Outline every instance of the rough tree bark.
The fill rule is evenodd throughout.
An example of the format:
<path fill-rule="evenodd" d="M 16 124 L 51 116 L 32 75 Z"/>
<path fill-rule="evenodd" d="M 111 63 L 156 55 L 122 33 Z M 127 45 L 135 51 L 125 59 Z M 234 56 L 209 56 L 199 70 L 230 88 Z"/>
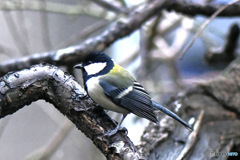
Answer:
<path fill-rule="evenodd" d="M 2 76 L 8 72 L 21 69 L 30 67 L 31 65 L 38 64 L 41 62 L 44 62 L 56 65 L 67 65 L 77 63 L 83 59 L 89 52 L 99 50 L 97 51 L 101 51 L 105 49 L 117 40 L 130 34 L 134 31 L 142 26 L 146 21 L 155 16 L 165 9 L 170 11 L 174 10 L 178 12 L 192 16 L 201 14 L 208 16 L 212 14 L 216 11 L 222 6 L 214 4 L 199 5 L 189 2 L 184 1 L 180 1 L 156 0 L 141 5 L 136 8 L 128 14 L 127 18 L 123 18 L 118 21 L 109 27 L 108 30 L 93 38 L 89 38 L 83 43 L 79 45 L 70 47 L 56 51 L 42 53 L 38 53 L 18 59 L 14 59 L 0 64 L 0 76 Z M 240 5 L 232 5 L 227 8 L 220 13 L 219 16 L 236 16 L 240 15 Z"/>
<path fill-rule="evenodd" d="M 200 122 L 200 126 L 196 128 L 194 125 L 194 132 L 190 133 L 179 126 L 175 127 L 170 127 L 164 124 L 159 126 L 152 124 L 149 125 L 145 133 L 142 137 L 142 143 L 139 147 L 143 152 L 145 156 L 149 156 L 149 160 L 161 159 L 176 160 L 185 152 L 186 159 L 194 160 L 211 159 L 219 159 L 224 160 L 229 159 L 228 152 L 238 152 L 238 157 L 240 152 L 240 82 L 240 63 L 239 65 L 240 58 L 238 58 L 219 76 L 204 84 L 200 84 L 183 93 L 181 93 L 170 101 L 168 105 L 178 104 L 182 106 L 182 113 L 179 113 L 181 117 L 192 116 L 196 118 L 201 112 L 204 117 L 195 121 Z M 168 117 L 164 116 L 160 121 L 165 121 Z"/>
<path fill-rule="evenodd" d="M 189 4 L 176 1 L 152 1 L 139 7 L 129 14 L 131 17 L 123 21 L 119 21 L 113 25 L 105 32 L 96 37 L 86 41 L 81 45 L 57 51 L 37 54 L 0 64 L 0 75 L 3 76 L 0 80 L 0 117 L 2 118 L 7 115 L 11 114 L 28 104 L 39 99 L 43 99 L 53 104 L 59 111 L 65 115 L 83 132 L 92 140 L 108 159 L 174 159 L 178 159 L 185 156 L 186 159 L 227 159 L 227 156 L 216 156 L 212 153 L 235 151 L 240 153 L 240 111 L 239 104 L 240 86 L 239 82 L 240 76 L 238 61 L 233 62 L 223 74 L 207 83 L 199 85 L 175 97 L 170 101 L 168 106 L 172 106 L 172 110 L 176 104 L 182 106 L 177 113 L 184 119 L 195 118 L 194 132 L 190 132 L 168 117 L 158 113 L 161 120 L 159 125 L 150 123 L 143 135 L 141 141 L 142 143 L 137 150 L 127 136 L 122 132 L 106 140 L 102 135 L 113 128 L 116 124 L 101 110 L 97 109 L 78 83 L 70 76 L 66 74 L 54 66 L 43 64 L 30 67 L 31 65 L 43 62 L 59 65 L 67 65 L 79 62 L 90 52 L 94 50 L 103 50 L 118 39 L 131 33 L 142 25 L 146 21 L 161 11 L 162 9 L 173 10 L 191 15 L 200 14 L 209 15 L 216 11 L 219 7 L 214 5 L 203 6 L 199 5 Z M 234 5 L 222 12 L 221 16 L 234 16 L 239 15 L 239 5 Z M 22 71 L 7 73 L 14 70 L 21 70 Z M 138 151 L 142 152 L 144 156 L 143 158 Z"/>
<path fill-rule="evenodd" d="M 159 125 L 151 123 L 146 129 L 142 137 L 141 144 L 138 148 L 144 155 L 148 159 L 178 159 L 178 157 L 184 155 L 188 159 L 208 159 L 210 158 L 227 159 L 228 156 L 214 156 L 219 153 L 226 153 L 231 151 L 240 152 L 240 110 L 239 106 L 240 85 L 239 81 L 240 77 L 240 66 L 237 60 L 232 63 L 223 74 L 205 84 L 201 84 L 195 87 L 181 95 L 174 97 L 169 104 L 177 104 L 182 106 L 178 114 L 184 118 L 192 116 L 196 118 L 196 124 L 200 122 L 200 127 L 194 127 L 195 131 L 191 132 L 187 130 L 180 125 L 176 125 L 174 121 L 168 117 L 159 114 L 161 120 Z M 74 81 L 73 77 L 66 74 L 56 67 L 50 65 L 40 64 L 24 70 L 7 74 L 0 79 L 0 117 L 2 118 L 7 115 L 11 114 L 28 104 L 39 99 L 43 99 L 53 104 L 59 111 L 65 115 L 88 137 L 92 140 L 108 159 L 122 159 L 126 160 L 139 159 L 144 159 L 126 135 L 122 132 L 108 139 L 104 138 L 103 134 L 113 128 L 116 124 L 101 110 L 96 108 L 78 83 Z M 197 119 L 202 110 L 203 118 Z"/>
<path fill-rule="evenodd" d="M 42 99 L 54 105 L 61 113 L 65 115 L 88 137 L 89 137 L 108 159 L 124 159 L 128 160 L 137 159 L 142 159 L 137 150 L 125 133 L 119 133 L 109 138 L 105 138 L 103 134 L 117 126 L 104 112 L 103 110 L 96 106 L 86 94 L 80 85 L 76 82 L 72 76 L 65 73 L 58 68 L 54 66 L 44 64 L 40 64 L 27 69 L 7 74 L 0 79 L 0 118 L 13 113 L 25 106 L 37 100 Z"/>

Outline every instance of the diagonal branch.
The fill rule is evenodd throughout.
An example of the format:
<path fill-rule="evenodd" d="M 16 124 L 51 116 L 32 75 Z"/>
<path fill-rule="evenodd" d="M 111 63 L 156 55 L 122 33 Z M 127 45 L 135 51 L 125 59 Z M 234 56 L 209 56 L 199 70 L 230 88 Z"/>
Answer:
<path fill-rule="evenodd" d="M 137 29 L 144 23 L 163 9 L 166 2 L 164 1 L 151 1 L 153 2 L 146 3 L 138 7 L 129 14 L 132 15 L 128 18 L 117 22 L 110 26 L 108 30 L 93 38 L 90 38 L 80 45 L 67 48 L 56 51 L 43 53 L 39 53 L 35 54 L 15 60 L 5 62 L 0 64 L 0 76 L 5 74 L 10 71 L 14 70 L 18 70 L 29 67 L 32 65 L 37 64 L 41 62 L 45 62 L 53 64 L 61 65 L 65 65 L 70 63 L 73 64 L 81 61 L 89 52 L 97 50 L 101 51 L 105 49 L 117 40 L 130 34 Z"/>
<path fill-rule="evenodd" d="M 114 3 L 108 2 L 104 0 L 90 0 L 92 1 L 100 6 L 101 6 L 106 9 L 117 13 L 123 13 L 127 11 L 127 9 L 123 7 L 115 5 Z"/>
<path fill-rule="evenodd" d="M 104 111 L 95 105 L 88 97 L 80 85 L 76 82 L 72 76 L 68 75 L 56 67 L 54 66 L 43 64 L 33 66 L 29 69 L 25 69 L 17 72 L 13 72 L 3 76 L 0 80 L 0 118 L 2 118 L 17 111 L 26 105 L 38 100 L 43 99 L 53 104 L 60 112 L 68 117 L 87 137 L 91 139 L 94 143 L 108 159 L 122 159 L 126 160 L 135 159 L 139 159 L 141 156 L 136 149 L 128 137 L 123 133 L 118 133 L 108 139 L 103 138 L 103 134 L 113 129 L 116 125 L 104 112 Z"/>
<path fill-rule="evenodd" d="M 36 1 L 20 0 L 16 0 L 12 1 L 6 0 L 7 1 L 2 0 L 1 2 L 0 0 L 0 10 L 9 11 L 13 10 L 15 11 L 19 10 L 32 11 L 41 11 L 53 13 L 68 15 L 86 15 L 95 17 L 99 18 L 99 12 L 96 12 L 96 6 L 84 5 L 79 5 L 73 4 L 75 5 L 71 5 L 64 3 L 53 2 L 47 1 L 44 5 L 43 3 L 45 2 L 40 1 Z M 108 19 L 111 17 L 111 16 L 112 15 L 109 15 L 103 18 Z M 105 11 L 101 9 L 99 11 Z M 41 6 L 45 6 L 44 8 Z"/>
<path fill-rule="evenodd" d="M 90 52 L 96 50 L 102 51 L 117 40 L 130 34 L 137 29 L 144 23 L 151 18 L 156 15 L 164 9 L 170 10 L 175 9 L 175 10 L 183 13 L 188 11 L 183 9 L 183 5 L 187 2 L 169 1 L 152 1 L 141 5 L 136 8 L 129 14 L 129 18 L 120 20 L 115 23 L 108 28 L 108 30 L 93 38 L 88 39 L 83 43 L 79 45 L 63 49 L 57 51 L 41 53 L 37 53 L 30 56 L 25 57 L 15 60 L 8 61 L 0 64 L 0 76 L 1 76 L 13 70 L 18 70 L 29 67 L 32 65 L 37 64 L 41 62 L 45 62 L 53 64 L 61 65 L 65 65 L 68 63 L 74 64 L 79 62 Z M 230 6 L 220 14 L 222 16 L 228 14 L 234 14 L 232 13 L 240 14 L 236 11 L 240 11 L 238 4 Z M 210 14 L 214 13 L 219 7 L 219 6 L 212 5 L 211 7 L 207 7 L 207 9 L 198 5 L 201 9 L 200 11 L 206 11 L 211 8 L 208 12 Z M 193 8 L 197 7 L 193 5 L 192 11 L 195 12 Z M 181 8 L 182 5 L 182 11 L 177 8 Z M 176 5 L 179 4 L 179 6 Z"/>
<path fill-rule="evenodd" d="M 179 0 L 173 0 L 175 1 L 170 1 L 166 7 L 166 10 L 171 11 L 173 10 L 180 13 L 192 16 L 198 15 L 211 16 L 211 15 L 222 7 L 222 5 L 214 3 L 207 3 L 203 5 L 195 3 Z M 221 12 L 218 16 L 224 16 L 228 17 L 233 16 L 239 16 L 240 14 L 240 6 L 239 4 L 235 4 L 230 6 Z"/>
<path fill-rule="evenodd" d="M 54 13 L 72 15 L 79 15 L 86 14 L 92 16 L 98 17 L 98 15 L 93 13 L 87 12 L 82 5 L 72 5 L 60 3 L 52 2 L 47 2 L 47 6 L 43 9 L 44 8 L 40 7 L 42 2 L 40 1 L 33 1 L 21 0 L 21 2 L 17 1 L 18 0 L 12 1 L 6 1 L 8 2 L 0 1 L 0 9 L 3 10 L 23 10 L 40 11 L 42 10 L 47 12 Z M 174 11 L 191 16 L 200 15 L 210 16 L 211 15 L 218 10 L 221 6 L 220 4 L 212 3 L 207 3 L 203 5 L 198 3 L 193 3 L 189 1 L 183 0 L 170 0 L 165 4 L 165 9 L 169 11 Z M 233 16 L 239 16 L 240 14 L 240 5 L 235 4 L 231 6 L 227 9 L 222 12 L 221 12 L 219 16 L 224 16 L 228 17 Z M 108 3 L 101 0 L 91 0 L 94 1 L 98 1 L 98 4 L 100 4 L 106 8 L 113 11 L 118 12 L 124 12 L 126 8 L 119 8 L 110 4 L 111 3 L 105 4 Z M 94 7 L 90 7 L 91 11 L 94 11 Z"/>
<path fill-rule="evenodd" d="M 188 131 L 182 129 L 177 126 L 171 129 L 170 126 L 163 123 L 161 121 L 166 121 L 166 116 L 161 118 L 161 120 L 159 126 L 152 124 L 148 125 L 147 128 L 142 136 L 141 143 L 139 147 L 145 157 L 149 155 L 150 159 L 160 159 L 162 160 L 183 158 L 187 160 L 214 159 L 218 159 L 221 157 L 216 153 L 240 152 L 240 100 L 240 67 L 239 63 L 240 59 L 237 59 L 231 63 L 223 73 L 209 81 L 198 85 L 188 90 L 184 91 L 186 93 L 178 93 L 177 97 L 172 97 L 167 106 L 178 108 L 177 107 L 181 108 L 178 113 L 182 117 L 191 115 L 192 117 L 189 121 L 190 124 L 194 124 L 194 132 L 190 133 L 184 133 Z M 228 155 L 221 155 L 222 159 L 228 159 Z"/>

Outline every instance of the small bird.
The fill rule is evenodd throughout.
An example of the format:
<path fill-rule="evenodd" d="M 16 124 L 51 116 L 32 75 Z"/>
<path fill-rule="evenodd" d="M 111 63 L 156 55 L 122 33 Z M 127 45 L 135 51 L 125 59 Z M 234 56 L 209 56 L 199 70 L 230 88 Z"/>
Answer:
<path fill-rule="evenodd" d="M 83 74 L 84 87 L 88 94 L 93 100 L 95 102 L 105 109 L 124 114 L 120 122 L 115 129 L 105 135 L 111 136 L 115 134 L 120 128 L 121 124 L 126 116 L 130 113 L 132 113 L 136 115 L 147 119 L 158 124 L 158 120 L 153 110 L 159 110 L 170 116 L 178 121 L 186 127 L 191 130 L 193 130 L 191 126 L 184 121 L 178 116 L 166 108 L 151 99 L 149 95 L 141 85 L 132 77 L 130 73 L 120 66 L 112 59 L 104 53 L 100 52 L 91 52 L 85 59 L 82 63 L 73 67 L 82 70 Z"/>

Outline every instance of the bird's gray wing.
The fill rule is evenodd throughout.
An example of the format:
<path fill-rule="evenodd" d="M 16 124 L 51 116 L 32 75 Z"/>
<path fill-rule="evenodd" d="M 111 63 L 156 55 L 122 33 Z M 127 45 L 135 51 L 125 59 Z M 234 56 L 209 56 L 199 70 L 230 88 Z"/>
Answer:
<path fill-rule="evenodd" d="M 154 109 L 152 106 L 152 101 L 149 95 L 139 83 L 135 81 L 130 87 L 121 87 L 114 85 L 117 83 L 112 83 L 106 79 L 103 78 L 99 80 L 99 82 L 104 91 L 105 95 L 113 101 L 116 105 L 120 106 L 129 111 L 139 116 L 147 119 L 156 123 L 158 122 L 158 121 L 154 112 L 153 113 Z"/>

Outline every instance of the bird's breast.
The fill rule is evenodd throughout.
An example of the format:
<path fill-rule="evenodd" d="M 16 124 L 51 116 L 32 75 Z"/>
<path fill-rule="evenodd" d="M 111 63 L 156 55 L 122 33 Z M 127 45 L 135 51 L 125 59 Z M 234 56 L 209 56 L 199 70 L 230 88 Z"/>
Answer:
<path fill-rule="evenodd" d="M 100 85 L 99 82 L 99 78 L 97 77 L 93 77 L 86 81 L 88 95 L 98 104 L 104 108 L 105 109 L 113 111 L 120 113 L 123 113 L 126 114 L 130 112 L 128 111 L 122 107 L 117 105 L 111 101 L 111 99 L 106 96 L 103 89 Z"/>

